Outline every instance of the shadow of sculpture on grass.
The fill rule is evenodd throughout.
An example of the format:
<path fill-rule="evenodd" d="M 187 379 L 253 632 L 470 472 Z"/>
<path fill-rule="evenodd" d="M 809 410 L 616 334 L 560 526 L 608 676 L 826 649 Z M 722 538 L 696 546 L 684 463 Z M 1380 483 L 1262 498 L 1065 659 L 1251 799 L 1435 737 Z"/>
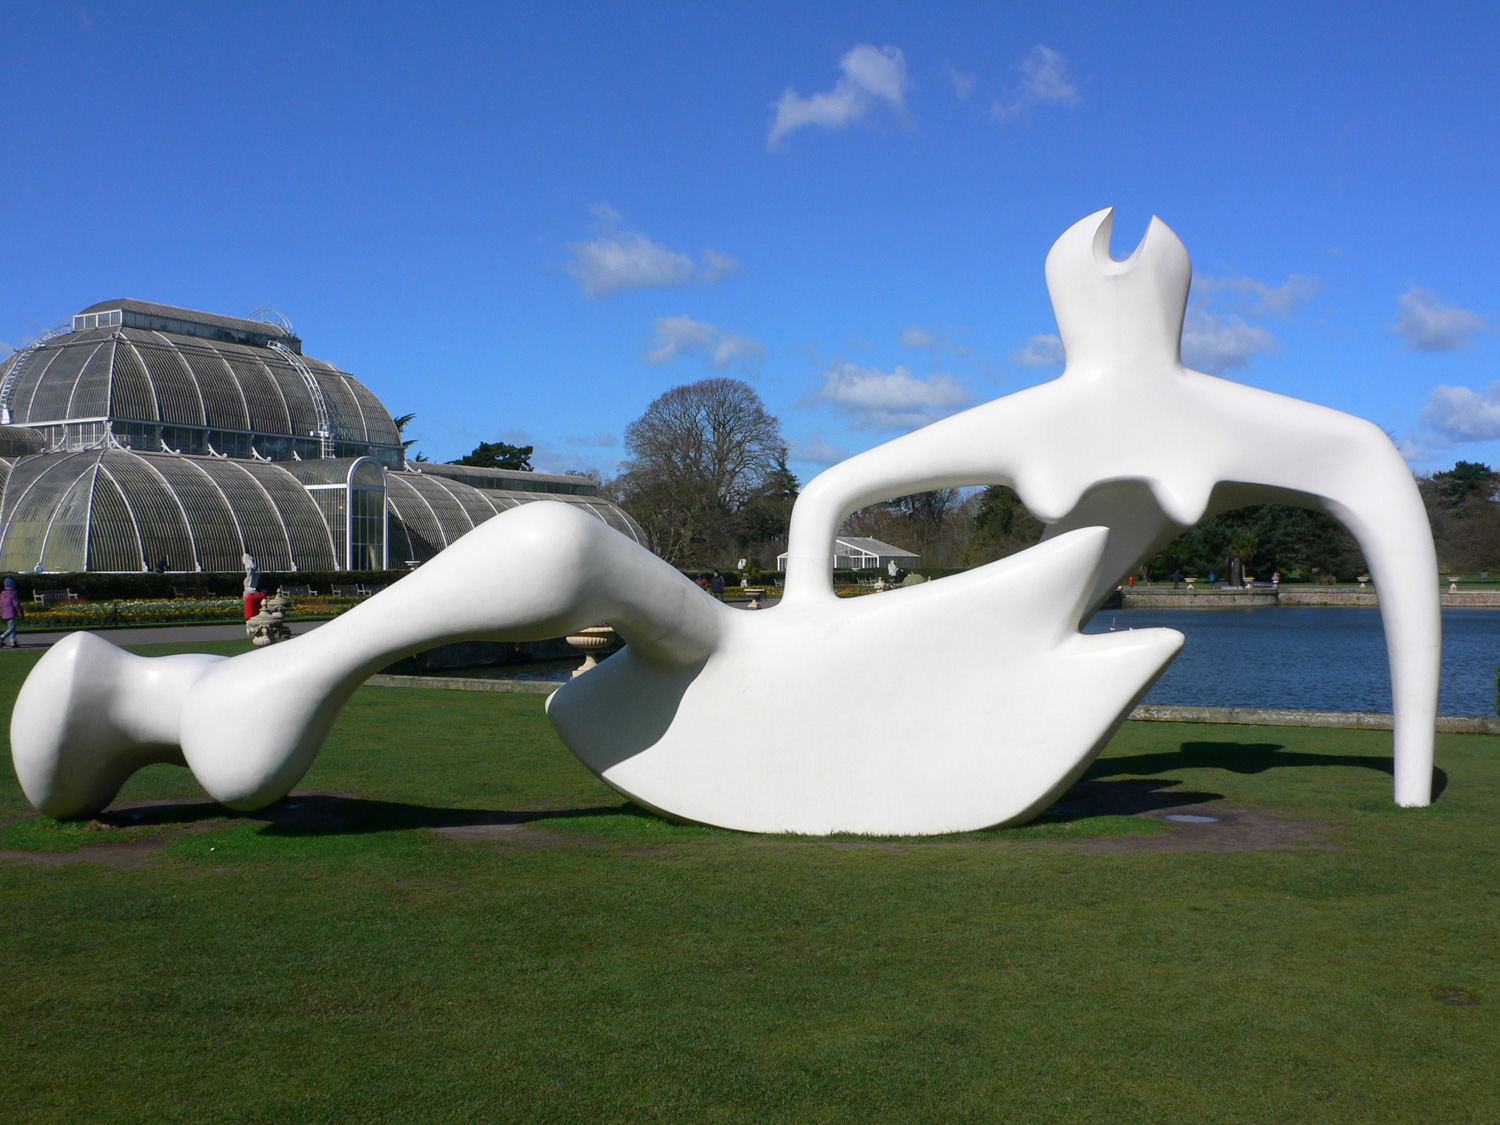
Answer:
<path fill-rule="evenodd" d="M 202 800 L 132 802 L 116 806 L 97 817 L 99 823 L 120 828 L 150 826 L 181 829 L 216 820 L 246 821 L 263 825 L 261 834 L 271 836 L 351 835 L 406 831 L 423 828 L 436 830 L 493 827 L 521 828 L 552 820 L 614 817 L 645 818 L 659 823 L 662 819 L 633 803 L 623 801 L 616 805 L 557 809 L 523 810 L 454 808 L 320 793 L 296 793 L 257 812 L 240 813 L 214 801 Z"/>
<path fill-rule="evenodd" d="M 1120 775 L 1153 775 L 1187 769 L 1217 769 L 1239 774 L 1260 774 L 1272 769 L 1344 767 L 1372 770 L 1390 776 L 1394 773 L 1394 762 L 1390 756 L 1317 753 L 1289 750 L 1283 744 L 1266 742 L 1249 743 L 1232 740 L 1182 742 L 1179 750 L 1110 757 L 1096 761 L 1086 774 L 1082 784 Z M 1434 768 L 1432 774 L 1432 796 L 1435 801 L 1447 786 L 1447 776 L 1445 770 Z"/>
<path fill-rule="evenodd" d="M 1130 778 L 1119 780 L 1103 780 L 1086 778 L 1076 784 L 1039 818 L 1038 823 L 1065 823 L 1090 820 L 1103 817 L 1138 816 L 1223 800 L 1225 794 L 1177 788 L 1181 782 L 1171 779 Z"/>

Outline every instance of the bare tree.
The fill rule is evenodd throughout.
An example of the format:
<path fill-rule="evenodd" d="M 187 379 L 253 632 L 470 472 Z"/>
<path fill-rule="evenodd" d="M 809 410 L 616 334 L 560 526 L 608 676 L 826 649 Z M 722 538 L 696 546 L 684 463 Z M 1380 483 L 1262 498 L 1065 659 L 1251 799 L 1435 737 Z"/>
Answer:
<path fill-rule="evenodd" d="M 778 419 L 767 412 L 757 392 L 742 380 L 713 378 L 674 388 L 658 398 L 625 430 L 625 447 L 630 456 L 617 483 L 622 503 L 647 532 L 657 553 L 677 566 L 713 562 L 735 541 L 736 514 L 762 493 L 787 454 Z"/>

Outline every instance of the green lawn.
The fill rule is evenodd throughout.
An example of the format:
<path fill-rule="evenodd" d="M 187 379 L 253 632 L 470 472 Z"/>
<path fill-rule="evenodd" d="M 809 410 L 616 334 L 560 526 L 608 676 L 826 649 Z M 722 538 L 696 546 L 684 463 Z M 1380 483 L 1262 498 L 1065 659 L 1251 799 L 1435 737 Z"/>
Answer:
<path fill-rule="evenodd" d="M 184 799 L 92 828 L 32 816 L 5 758 L 0 771 L 0 981 L 0 1120 L 37 1122 L 653 1121 L 716 1122 L 1493 1122 L 1500 1118 L 1500 787 L 1496 738 L 1440 738 L 1441 797 L 1430 810 L 1397 810 L 1390 802 L 1388 733 L 1130 724 L 1059 813 L 1027 828 L 933 841 L 805 841 L 674 825 L 636 811 L 568 756 L 543 717 L 541 696 L 364 688 L 353 699 L 300 791 L 266 818 L 231 819 L 201 796 L 187 771 L 158 766 L 136 777 L 121 800 Z M 7 709 L 34 653 L 0 655 L 0 699 Z M 1168 824 L 1160 813 L 1207 806 L 1218 824 Z"/>

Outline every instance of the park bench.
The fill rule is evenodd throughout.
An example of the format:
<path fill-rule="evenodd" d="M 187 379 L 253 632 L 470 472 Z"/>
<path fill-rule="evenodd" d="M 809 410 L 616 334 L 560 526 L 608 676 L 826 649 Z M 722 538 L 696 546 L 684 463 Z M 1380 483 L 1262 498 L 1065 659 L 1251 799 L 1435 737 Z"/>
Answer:
<path fill-rule="evenodd" d="M 205 586 L 177 587 L 173 586 L 173 593 L 175 598 L 207 598 L 211 596 L 210 588 Z"/>
<path fill-rule="evenodd" d="M 331 588 L 333 597 L 358 597 L 362 595 L 363 591 L 362 587 L 355 585 L 333 585 Z"/>
<path fill-rule="evenodd" d="M 292 598 L 305 597 L 311 597 L 315 596 L 315 592 L 308 586 L 304 585 L 280 586 L 277 592 L 283 596 Z"/>
<path fill-rule="evenodd" d="M 1321 585 L 1337 585 L 1337 580 L 1336 576 L 1330 575 L 1315 575 L 1313 583 Z"/>
<path fill-rule="evenodd" d="M 79 600 L 79 595 L 70 590 L 62 589 L 54 589 L 50 590 L 38 590 L 33 592 L 33 602 L 43 605 L 65 602 L 75 601 Z"/>
<path fill-rule="evenodd" d="M 359 595 L 367 597 L 372 596 L 382 591 L 386 588 L 386 584 L 370 585 L 362 585 L 358 587 Z"/>

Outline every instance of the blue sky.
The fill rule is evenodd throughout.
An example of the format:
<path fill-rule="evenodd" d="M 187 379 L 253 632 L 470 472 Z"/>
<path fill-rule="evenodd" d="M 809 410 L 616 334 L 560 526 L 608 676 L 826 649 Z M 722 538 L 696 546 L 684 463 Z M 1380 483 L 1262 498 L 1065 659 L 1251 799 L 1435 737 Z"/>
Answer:
<path fill-rule="evenodd" d="M 1074 220 L 1113 204 L 1117 257 L 1131 250 L 1154 212 L 1180 233 L 1196 265 L 1187 357 L 1205 370 L 1363 415 L 1396 434 L 1419 471 L 1474 459 L 1500 465 L 1499 9 L 1488 5 L 971 5 L 935 15 L 921 5 L 380 6 L 55 4 L 0 6 L 8 62 L 0 76 L 0 139 L 8 156 L 0 196 L 0 353 L 101 299 L 128 296 L 240 315 L 265 305 L 286 313 L 312 353 L 360 376 L 397 414 L 415 410 L 419 449 L 442 461 L 496 437 L 538 445 L 537 467 L 615 469 L 625 426 L 666 388 L 716 373 L 747 377 L 782 420 L 800 475 L 936 417 L 1058 374 L 1042 266 L 1049 245 Z"/>

